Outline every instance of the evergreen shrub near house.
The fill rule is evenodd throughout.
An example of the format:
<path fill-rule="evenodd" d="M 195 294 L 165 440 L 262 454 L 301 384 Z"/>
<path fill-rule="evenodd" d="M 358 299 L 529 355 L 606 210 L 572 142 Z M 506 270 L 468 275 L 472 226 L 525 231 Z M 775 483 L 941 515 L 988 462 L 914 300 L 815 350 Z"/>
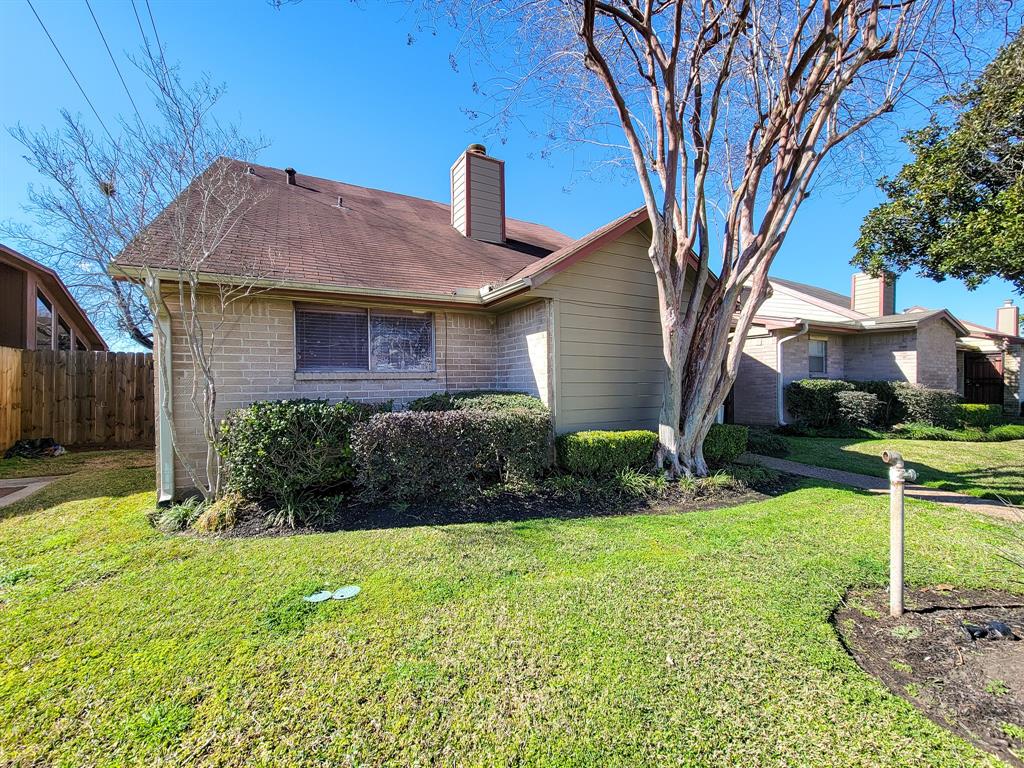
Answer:
<path fill-rule="evenodd" d="M 319 499 L 340 493 L 350 487 L 356 473 L 351 442 L 352 428 L 382 409 L 390 410 L 391 404 L 371 405 L 346 401 L 332 403 L 326 400 L 297 399 L 276 401 L 259 401 L 230 413 L 222 423 L 220 451 L 227 475 L 227 487 L 249 501 L 267 504 L 277 513 L 277 522 L 285 522 L 292 526 L 308 522 L 320 513 Z"/>
<path fill-rule="evenodd" d="M 611 477 L 624 470 L 636 470 L 653 468 L 654 453 L 658 443 L 658 434 L 648 430 L 606 431 L 592 430 L 563 434 L 557 439 L 557 453 L 560 466 L 566 471 L 574 475 L 593 477 Z"/>
<path fill-rule="evenodd" d="M 955 420 L 961 426 L 967 428 L 973 428 L 988 429 L 1005 421 L 1002 406 L 993 404 L 978 404 L 960 403 L 955 406 Z"/>
<path fill-rule="evenodd" d="M 897 386 L 901 382 L 882 380 L 870 380 L 868 381 L 856 381 L 850 382 L 857 391 L 876 395 L 881 405 L 881 411 L 877 420 L 878 425 L 887 426 L 907 420 L 902 401 L 898 398 Z"/>
<path fill-rule="evenodd" d="M 834 426 L 839 423 L 839 412 L 836 393 L 856 390 L 854 385 L 846 381 L 829 379 L 805 379 L 792 382 L 785 387 L 787 409 L 801 425 L 818 429 Z"/>
<path fill-rule="evenodd" d="M 379 414 L 355 426 L 352 432 L 352 451 L 362 498 L 372 503 L 402 503 L 443 498 L 466 498 L 493 486 L 533 482 L 550 466 L 552 433 L 549 414 L 526 408 L 515 408 L 493 412 L 474 410 L 426 410 Z"/>
<path fill-rule="evenodd" d="M 851 427 L 871 427 L 879 423 L 883 409 L 882 403 L 875 394 L 859 391 L 839 391 L 835 395 L 839 423 Z"/>
<path fill-rule="evenodd" d="M 747 450 L 754 454 L 766 456 L 783 457 L 789 454 L 789 447 L 785 440 L 779 435 L 767 429 L 754 427 L 748 429 Z"/>
<path fill-rule="evenodd" d="M 749 429 L 745 426 L 730 424 L 713 424 L 703 444 L 703 452 L 706 462 L 712 466 L 721 466 L 731 463 L 747 450 Z"/>
<path fill-rule="evenodd" d="M 472 390 L 463 392 L 447 393 L 437 393 L 411 401 L 408 406 L 409 411 L 421 411 L 475 410 L 489 412 L 504 412 L 523 409 L 546 414 L 550 411 L 538 397 L 524 393 L 487 390 Z"/>
<path fill-rule="evenodd" d="M 904 382 L 896 382 L 893 387 L 902 411 L 901 421 L 924 423 L 935 426 L 949 428 L 955 427 L 957 423 L 957 408 L 960 398 L 954 391 L 927 388 Z"/>

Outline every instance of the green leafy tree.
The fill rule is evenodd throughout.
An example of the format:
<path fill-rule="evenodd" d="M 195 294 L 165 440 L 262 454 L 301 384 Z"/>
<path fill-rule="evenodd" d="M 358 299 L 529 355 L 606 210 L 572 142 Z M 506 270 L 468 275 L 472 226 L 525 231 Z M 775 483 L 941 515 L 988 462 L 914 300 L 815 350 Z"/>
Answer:
<path fill-rule="evenodd" d="M 949 100 L 958 113 L 953 126 L 945 126 L 933 119 L 927 127 L 907 133 L 903 139 L 916 157 L 893 178 L 882 178 L 879 184 L 889 199 L 871 211 L 863 223 L 853 263 L 870 272 L 902 272 L 916 268 L 921 275 L 940 281 L 950 276 L 962 280 L 973 289 L 992 276 L 1012 282 L 1018 292 L 1024 293 L 1024 33 L 1005 46 L 974 83 Z"/>

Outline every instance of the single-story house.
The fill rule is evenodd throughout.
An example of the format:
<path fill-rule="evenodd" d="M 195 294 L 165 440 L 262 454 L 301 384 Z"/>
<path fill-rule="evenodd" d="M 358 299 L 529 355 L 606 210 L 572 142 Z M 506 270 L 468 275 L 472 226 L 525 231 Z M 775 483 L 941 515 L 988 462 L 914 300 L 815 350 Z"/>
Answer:
<path fill-rule="evenodd" d="M 405 402 L 430 393 L 483 388 L 533 393 L 550 406 L 557 432 L 594 428 L 657 428 L 664 372 L 656 283 L 648 252 L 650 233 L 646 209 L 635 210 L 576 240 L 542 225 L 505 217 L 505 165 L 472 144 L 450 168 L 451 202 L 446 204 L 231 160 L 261 195 L 206 264 L 210 281 L 230 280 L 243 258 L 262 248 L 267 263 L 261 291 L 236 307 L 221 333 L 221 348 L 214 358 L 221 414 L 256 400 L 304 397 Z M 171 415 L 181 450 L 198 461 L 205 450 L 198 417 L 189 402 L 191 367 L 176 302 L 177 266 L 152 248 L 145 257 L 125 252 L 117 265 L 127 279 L 155 278 L 168 310 L 157 319 L 171 341 L 154 349 L 160 382 L 171 381 Z M 166 500 L 189 481 L 171 451 L 166 413 L 160 415 L 158 440 L 160 496 Z"/>
<path fill-rule="evenodd" d="M 796 380 L 816 377 L 837 379 L 905 381 L 927 387 L 956 391 L 968 402 L 1000 404 L 1008 415 L 1019 415 L 1024 394 L 1020 373 L 1024 342 L 1020 335 L 1017 308 L 1010 302 L 997 310 L 996 328 L 988 328 L 956 318 L 948 310 L 912 307 L 898 314 L 895 309 L 895 280 L 858 273 L 853 275 L 850 297 L 812 285 L 770 277 L 771 294 L 762 304 L 746 341 L 737 378 L 726 409 L 726 420 L 753 425 L 779 425 L 787 422 L 783 391 L 786 384 Z"/>
<path fill-rule="evenodd" d="M 55 271 L 0 243 L 0 345 L 19 349 L 88 350 L 105 351 L 107 347 L 102 337 Z"/>

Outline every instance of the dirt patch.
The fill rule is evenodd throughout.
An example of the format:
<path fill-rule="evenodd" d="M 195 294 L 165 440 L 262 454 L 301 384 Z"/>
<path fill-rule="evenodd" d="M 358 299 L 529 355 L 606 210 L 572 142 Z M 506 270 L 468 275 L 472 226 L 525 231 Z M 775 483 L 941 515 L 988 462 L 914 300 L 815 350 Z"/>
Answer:
<path fill-rule="evenodd" d="M 673 488 L 656 500 L 634 499 L 605 495 L 568 495 L 545 489 L 523 494 L 507 493 L 490 494 L 465 502 L 432 502 L 399 507 L 384 507 L 353 503 L 340 506 L 332 519 L 319 526 L 292 529 L 268 524 L 266 516 L 250 508 L 233 528 L 218 535 L 226 537 L 274 536 L 349 530 L 359 530 L 468 523 L 515 522 L 547 518 L 562 519 L 639 514 L 671 514 L 733 506 L 759 501 L 791 490 L 802 482 L 800 478 L 786 475 L 774 475 L 752 486 L 712 489 L 696 493 Z"/>
<path fill-rule="evenodd" d="M 866 671 L 881 679 L 890 690 L 911 702 L 930 719 L 1015 766 L 1024 766 L 1024 597 L 993 590 L 956 590 L 942 587 L 909 592 L 906 600 L 907 612 L 900 618 L 889 617 L 887 591 L 851 592 L 834 618 L 838 633 L 858 664 Z M 1021 641 L 997 637 L 1000 633 L 985 629 L 994 621 L 1006 624 Z M 989 637 L 971 638 L 971 627 L 976 635 L 984 633 Z"/>

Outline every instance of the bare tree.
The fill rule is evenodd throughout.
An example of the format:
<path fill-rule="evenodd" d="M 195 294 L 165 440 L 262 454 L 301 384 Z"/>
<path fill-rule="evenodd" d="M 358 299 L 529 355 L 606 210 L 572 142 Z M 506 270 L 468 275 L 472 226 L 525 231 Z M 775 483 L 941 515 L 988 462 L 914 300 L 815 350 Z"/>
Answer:
<path fill-rule="evenodd" d="M 827 158 L 850 164 L 855 149 L 870 153 L 870 142 L 858 146 L 852 141 L 907 95 L 939 82 L 949 66 L 951 46 L 966 52 L 966 42 L 984 13 L 942 0 L 531 0 L 511 3 L 492 0 L 464 0 L 445 4 L 453 22 L 464 30 L 464 40 L 493 70 L 508 73 L 492 81 L 499 107 L 491 120 L 507 120 L 525 106 L 545 105 L 562 138 L 596 146 L 607 162 L 629 164 L 638 180 L 653 233 L 649 253 L 657 279 L 666 369 L 657 463 L 674 475 L 708 473 L 701 445 L 736 378 L 745 336 L 769 291 L 768 272 L 804 199 Z M 712 273 L 713 250 L 720 265 L 717 277 Z"/>

